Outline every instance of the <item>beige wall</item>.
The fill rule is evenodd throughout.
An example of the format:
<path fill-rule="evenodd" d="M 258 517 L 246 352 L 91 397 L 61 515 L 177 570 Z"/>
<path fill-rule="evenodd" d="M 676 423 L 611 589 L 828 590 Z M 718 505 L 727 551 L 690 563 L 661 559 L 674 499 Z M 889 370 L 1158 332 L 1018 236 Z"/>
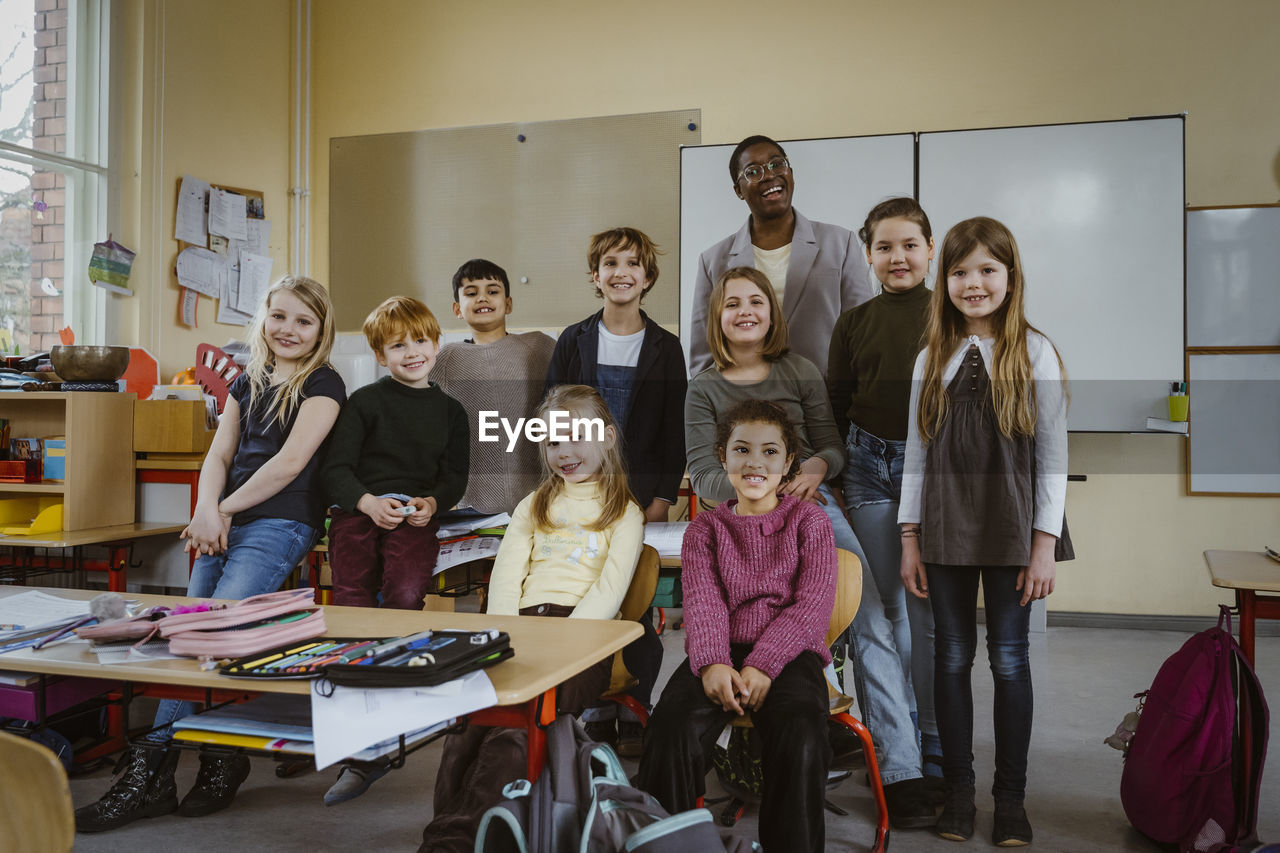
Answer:
<path fill-rule="evenodd" d="M 1097 120 L 1187 112 L 1187 200 L 1193 205 L 1271 202 L 1280 197 L 1280 112 L 1274 109 L 1280 5 L 1272 0 L 1076 0 L 1070 3 L 1017 0 L 923 1 L 894 5 L 856 0 L 810 0 L 782 5 L 751 0 L 655 0 L 638 6 L 569 0 L 464 2 L 459 0 L 314 0 L 313 231 L 312 273 L 325 282 L 328 262 L 328 139 L 337 136 L 698 107 L 702 113 L 704 143 L 732 142 L 754 131 L 789 138 Z M 213 326 L 206 301 L 199 334 L 175 331 L 176 289 L 171 282 L 174 181 L 184 172 L 265 189 L 277 272 L 283 271 L 287 179 L 289 7 L 283 0 L 208 3 L 129 0 L 142 24 L 139 111 L 160 116 L 154 125 L 142 118 L 138 219 L 149 270 L 162 270 L 156 292 L 138 297 L 138 339 L 157 342 L 165 367 L 186 363 L 197 340 L 228 338 L 229 327 Z M 1280 500 L 1184 496 L 1183 438 L 1085 435 L 1071 437 L 1072 469 L 1090 479 L 1070 485 L 1068 511 L 1079 560 L 1063 566 L 1054 609 L 1131 613 L 1205 614 L 1220 597 L 1208 586 L 1199 551 L 1213 547 L 1255 547 L 1280 534 Z M 241 121 L 220 131 L 197 120 L 209 109 Z M 143 213 L 150 197 L 160 214 Z"/>
<path fill-rule="evenodd" d="M 178 182 L 186 172 L 213 183 L 262 190 L 267 217 L 273 222 L 270 244 L 274 278 L 285 272 L 289 230 L 287 189 L 289 184 L 291 3 L 280 0 L 219 0 L 215 3 L 186 0 L 118 0 L 113 5 L 118 40 L 115 55 L 123 79 L 121 113 L 121 233 L 140 248 L 133 272 L 135 297 L 117 301 L 119 339 L 147 347 L 160 362 L 163 380 L 194 362 L 197 343 L 222 344 L 243 334 L 241 327 L 215 324 L 215 303 L 207 297 L 200 297 L 196 330 L 178 324 L 179 290 L 172 270 L 179 246 L 173 239 Z"/>

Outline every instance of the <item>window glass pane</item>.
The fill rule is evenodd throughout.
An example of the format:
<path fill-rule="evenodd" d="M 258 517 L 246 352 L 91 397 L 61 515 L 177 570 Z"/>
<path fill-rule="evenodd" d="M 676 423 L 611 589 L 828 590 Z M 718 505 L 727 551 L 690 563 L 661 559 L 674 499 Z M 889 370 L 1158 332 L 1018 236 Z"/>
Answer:
<path fill-rule="evenodd" d="M 65 269 L 83 268 L 98 227 L 96 205 L 86 209 L 75 206 L 76 199 L 85 200 L 87 186 L 98 187 L 99 176 L 73 168 L 45 163 L 17 152 L 0 150 L 0 349 L 25 353 L 43 350 L 59 342 L 57 331 L 68 323 L 74 304 L 90 289 L 82 276 L 66 277 Z M 83 145 L 67 144 L 75 129 L 69 122 L 78 112 L 71 107 L 77 88 L 69 85 L 75 65 L 76 17 L 68 14 L 69 0 L 0 0 L 0 140 L 35 152 L 74 157 L 84 156 Z M 88 115 L 96 114 L 96 90 L 81 89 L 80 96 L 90 98 Z M 76 329 L 83 343 L 93 336 L 88 329 Z M 83 11 L 83 6 L 71 0 L 72 8 Z M 89 151 L 97 147 L 89 140 Z"/>

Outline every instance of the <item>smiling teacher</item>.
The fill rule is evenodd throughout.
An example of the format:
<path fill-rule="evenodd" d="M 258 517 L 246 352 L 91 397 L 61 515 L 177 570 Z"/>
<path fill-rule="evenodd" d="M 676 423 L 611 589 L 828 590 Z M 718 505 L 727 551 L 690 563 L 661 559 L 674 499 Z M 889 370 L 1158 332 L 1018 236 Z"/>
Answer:
<path fill-rule="evenodd" d="M 829 344 L 837 317 L 843 312 L 872 298 L 866 266 L 855 235 L 843 227 L 809 220 L 791 206 L 795 177 L 785 152 L 779 144 L 766 136 L 754 135 L 742 140 L 730 155 L 729 168 L 735 194 L 746 203 L 751 213 L 741 229 L 701 253 L 694 293 L 690 340 L 690 377 L 712 365 L 706 334 L 708 302 L 713 284 L 727 269 L 743 266 L 758 269 L 768 277 L 782 303 L 782 313 L 790 329 L 792 351 L 810 360 L 825 376 Z"/>

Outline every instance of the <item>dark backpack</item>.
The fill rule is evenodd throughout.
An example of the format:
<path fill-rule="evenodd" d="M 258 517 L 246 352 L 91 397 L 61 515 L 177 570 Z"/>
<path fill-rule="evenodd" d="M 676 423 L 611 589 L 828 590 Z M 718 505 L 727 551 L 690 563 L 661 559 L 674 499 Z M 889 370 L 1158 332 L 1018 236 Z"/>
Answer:
<path fill-rule="evenodd" d="M 579 722 L 570 715 L 560 715 L 547 729 L 547 762 L 537 781 L 517 780 L 504 789 L 505 800 L 487 811 L 481 819 L 474 848 L 477 853 L 577 853 L 699 853 L 729 849 L 735 853 L 759 848 L 744 839 L 721 839 L 708 812 L 699 808 L 670 817 L 652 796 L 631 786 L 618 759 L 608 745 L 589 740 Z"/>
<path fill-rule="evenodd" d="M 1223 605 L 1218 625 L 1192 637 L 1162 665 L 1145 697 L 1138 724 L 1129 747 L 1121 780 L 1121 801 L 1131 825 L 1158 842 L 1176 844 L 1183 851 L 1212 851 L 1253 839 L 1256 828 L 1259 794 L 1269 731 L 1269 710 L 1255 673 L 1231 634 L 1230 611 Z"/>

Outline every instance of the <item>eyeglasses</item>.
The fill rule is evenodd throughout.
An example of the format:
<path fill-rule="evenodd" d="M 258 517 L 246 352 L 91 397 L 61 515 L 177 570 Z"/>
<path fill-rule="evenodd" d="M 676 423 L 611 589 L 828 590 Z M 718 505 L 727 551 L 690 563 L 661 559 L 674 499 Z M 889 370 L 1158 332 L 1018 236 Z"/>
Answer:
<path fill-rule="evenodd" d="M 762 180 L 766 175 L 784 174 L 788 173 L 790 168 L 788 158 L 780 157 L 769 161 L 764 165 L 751 165 L 742 169 L 739 175 L 739 181 L 745 178 L 748 183 L 756 183 Z"/>

